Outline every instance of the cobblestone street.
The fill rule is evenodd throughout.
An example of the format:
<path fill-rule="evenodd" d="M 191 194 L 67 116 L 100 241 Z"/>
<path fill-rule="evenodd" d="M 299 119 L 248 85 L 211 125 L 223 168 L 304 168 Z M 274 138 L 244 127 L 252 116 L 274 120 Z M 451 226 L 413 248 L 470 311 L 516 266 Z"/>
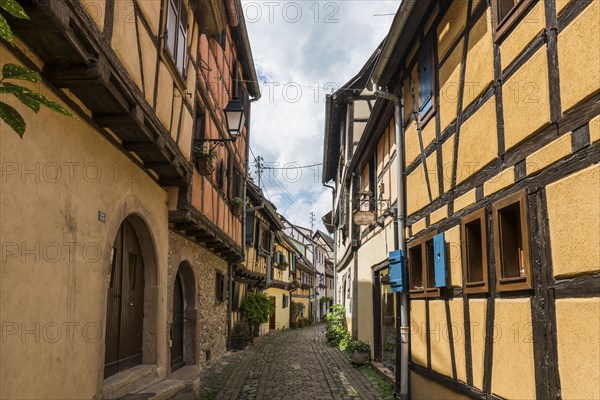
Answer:
<path fill-rule="evenodd" d="M 257 340 L 255 346 L 242 352 L 230 352 L 207 368 L 200 376 L 200 399 L 381 399 L 386 397 L 378 391 L 375 379 L 363 370 L 354 367 L 346 357 L 336 348 L 332 348 L 323 342 L 324 324 L 302 329 L 280 332 Z M 189 395 L 178 396 L 177 400 L 185 400 L 193 398 Z"/>

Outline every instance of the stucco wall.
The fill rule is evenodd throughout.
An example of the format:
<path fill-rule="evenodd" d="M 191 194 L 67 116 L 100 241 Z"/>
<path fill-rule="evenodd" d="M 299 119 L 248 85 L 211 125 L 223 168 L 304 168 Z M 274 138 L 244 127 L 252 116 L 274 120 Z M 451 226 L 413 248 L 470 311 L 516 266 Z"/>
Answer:
<path fill-rule="evenodd" d="M 2 324 L 16 324 L 17 331 L 2 342 L 0 398 L 91 398 L 99 391 L 103 380 L 104 336 L 110 252 L 122 221 L 129 215 L 136 214 L 149 229 L 150 234 L 139 238 L 143 247 L 150 246 L 156 254 L 155 260 L 144 260 L 147 269 L 152 264 L 157 265 L 157 284 L 152 289 L 159 300 L 166 296 L 168 231 L 166 192 L 162 189 L 119 150 L 82 119 L 76 120 L 61 116 L 44 109 L 36 114 L 11 99 L 2 99 L 18 109 L 27 122 L 27 132 L 22 140 L 3 124 L 1 129 L 0 158 L 2 168 L 0 241 L 2 245 L 2 264 L 0 284 L 1 316 Z M 155 320 L 153 357 L 158 361 L 160 374 L 164 376 L 166 363 L 166 334 L 161 328 L 166 322 L 166 304 L 159 301 L 154 315 L 148 317 Z M 5 62 L 16 62 L 2 47 L 0 57 Z M 37 89 L 56 99 L 48 87 L 40 85 Z M 106 213 L 106 223 L 99 221 L 98 212 Z"/>
<path fill-rule="evenodd" d="M 289 304 L 291 301 L 291 297 L 287 307 L 283 308 L 283 295 L 289 296 L 290 292 L 286 290 L 275 288 L 270 288 L 265 291 L 267 296 L 271 296 L 275 297 L 276 307 L 275 319 L 276 329 L 284 329 L 289 328 L 290 316 L 290 308 Z M 306 309 L 304 314 L 306 314 L 308 309 Z"/>

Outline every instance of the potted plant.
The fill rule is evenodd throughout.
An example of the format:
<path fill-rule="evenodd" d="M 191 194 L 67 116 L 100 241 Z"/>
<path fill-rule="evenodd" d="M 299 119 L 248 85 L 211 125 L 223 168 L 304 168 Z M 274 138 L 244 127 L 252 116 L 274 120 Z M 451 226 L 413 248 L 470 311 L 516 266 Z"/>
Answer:
<path fill-rule="evenodd" d="M 246 320 L 250 325 L 254 332 L 254 336 L 258 336 L 260 325 L 269 321 L 269 317 L 275 312 L 275 305 L 269 297 L 263 293 L 259 292 L 250 292 L 242 302 L 241 309 Z"/>
<path fill-rule="evenodd" d="M 213 174 L 214 170 L 213 160 L 214 160 L 217 154 L 213 151 L 207 151 L 204 149 L 196 147 L 194 153 L 196 161 L 196 164 L 199 174 L 203 176 L 209 176 Z"/>
<path fill-rule="evenodd" d="M 358 340 L 354 341 L 351 341 L 348 347 L 349 352 L 351 353 L 352 363 L 356 365 L 363 365 L 367 364 L 370 360 L 370 344 L 367 342 Z"/>
<path fill-rule="evenodd" d="M 240 319 L 234 326 L 232 331 L 231 344 L 231 348 L 234 350 L 244 350 L 246 342 L 246 338 L 248 334 L 248 327 L 246 322 Z"/>
<path fill-rule="evenodd" d="M 240 197 L 236 197 L 231 200 L 231 202 L 232 210 L 237 217 L 240 217 L 243 209 L 244 203 L 243 199 L 239 198 Z"/>
<path fill-rule="evenodd" d="M 383 344 L 383 358 L 384 362 L 390 362 L 390 361 L 395 359 L 395 353 L 396 345 L 394 340 L 385 340 Z"/>

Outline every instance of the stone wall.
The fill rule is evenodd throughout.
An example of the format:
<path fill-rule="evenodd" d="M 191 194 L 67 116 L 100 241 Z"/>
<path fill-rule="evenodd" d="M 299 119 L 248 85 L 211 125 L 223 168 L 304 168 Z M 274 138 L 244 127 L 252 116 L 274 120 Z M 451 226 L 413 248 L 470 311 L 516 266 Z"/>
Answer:
<path fill-rule="evenodd" d="M 168 301 L 169 323 L 172 319 L 173 290 L 176 274 L 182 263 L 187 263 L 193 272 L 194 280 L 194 288 L 190 289 L 187 275 L 183 274 L 184 291 L 191 290 L 195 293 L 193 306 L 186 300 L 186 317 L 189 318 L 191 313 L 196 316 L 195 333 L 195 342 L 193 348 L 195 354 L 194 358 L 199 366 L 205 366 L 208 361 L 218 358 L 225 353 L 227 341 L 227 310 L 228 288 L 228 262 L 209 250 L 173 232 L 169 232 L 169 284 Z M 216 302 L 216 272 L 221 272 L 224 276 L 224 302 Z M 170 325 L 166 328 L 170 331 Z M 184 296 L 187 300 L 186 292 Z"/>

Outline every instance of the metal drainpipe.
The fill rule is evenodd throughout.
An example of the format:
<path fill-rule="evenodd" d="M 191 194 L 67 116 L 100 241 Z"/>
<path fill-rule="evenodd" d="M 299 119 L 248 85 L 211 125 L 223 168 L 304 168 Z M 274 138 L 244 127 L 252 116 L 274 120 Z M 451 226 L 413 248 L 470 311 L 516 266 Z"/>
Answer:
<path fill-rule="evenodd" d="M 395 127 L 397 162 L 398 191 L 397 212 L 397 232 L 399 239 L 399 247 L 406 261 L 405 214 L 405 195 L 404 166 L 404 145 L 403 140 L 404 134 L 403 113 L 404 103 L 403 105 L 404 91 L 402 87 L 401 97 L 379 90 L 375 91 L 375 95 L 394 102 L 395 106 Z M 401 344 L 399 349 L 400 357 L 396 356 L 396 391 L 402 400 L 409 398 L 409 380 L 408 363 L 409 343 L 410 339 L 408 318 L 409 302 L 408 292 L 404 292 L 400 294 L 400 334 Z M 404 272 L 406 277 L 406 263 L 403 263 Z"/>
<path fill-rule="evenodd" d="M 334 245 L 333 252 L 334 250 L 333 261 L 334 293 L 334 304 L 338 304 L 337 293 L 337 239 L 338 231 L 337 226 L 334 226 Z M 336 192 L 335 187 L 325 184 L 322 186 L 332 189 L 332 219 L 333 217 L 333 207 L 335 203 Z"/>

